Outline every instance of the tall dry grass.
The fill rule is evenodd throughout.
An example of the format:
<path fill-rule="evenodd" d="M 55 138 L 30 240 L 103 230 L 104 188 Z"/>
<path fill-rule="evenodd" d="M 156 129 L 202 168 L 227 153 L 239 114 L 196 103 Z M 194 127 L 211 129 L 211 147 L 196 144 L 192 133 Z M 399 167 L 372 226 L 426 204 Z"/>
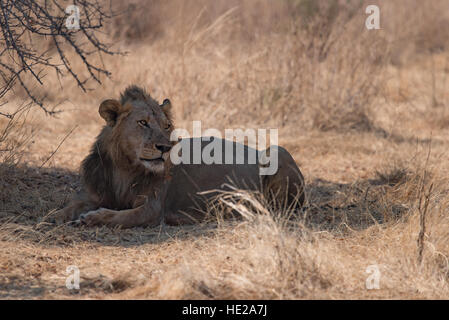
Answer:
<path fill-rule="evenodd" d="M 183 1 L 135 1 L 130 2 L 112 1 L 114 10 L 123 13 L 107 24 L 105 42 L 115 43 L 115 49 L 134 53 L 125 57 L 102 57 L 113 73 L 111 82 L 104 78 L 105 85 L 85 95 L 69 78 L 47 77 L 44 87 L 38 88 L 41 97 L 45 96 L 50 104 L 58 104 L 68 100 L 73 103 L 89 103 L 99 95 L 114 96 L 130 82 L 146 85 L 157 96 L 171 96 L 181 109 L 180 118 L 204 118 L 204 114 L 212 115 L 214 119 L 225 119 L 221 123 L 232 123 L 239 109 L 244 109 L 246 114 L 239 114 L 238 119 L 245 123 L 257 119 L 278 127 L 290 126 L 286 123 L 301 123 L 301 129 L 340 130 L 375 130 L 372 108 L 382 94 L 383 84 L 392 77 L 388 72 L 389 64 L 416 60 L 423 54 L 431 54 L 444 51 L 448 42 L 446 28 L 439 28 L 449 21 L 443 10 L 440 16 L 437 9 L 444 7 L 444 0 L 424 4 L 411 0 L 382 4 L 382 31 L 367 31 L 364 26 L 366 4 L 359 2 L 292 0 L 272 2 L 262 0 L 244 1 L 196 1 L 188 5 Z M 438 105 L 447 79 L 438 79 L 438 66 L 434 64 L 430 96 L 432 103 Z M 437 17 L 435 25 L 430 17 Z M 86 77 L 80 63 L 79 70 Z M 81 61 L 74 61 L 74 67 Z"/>

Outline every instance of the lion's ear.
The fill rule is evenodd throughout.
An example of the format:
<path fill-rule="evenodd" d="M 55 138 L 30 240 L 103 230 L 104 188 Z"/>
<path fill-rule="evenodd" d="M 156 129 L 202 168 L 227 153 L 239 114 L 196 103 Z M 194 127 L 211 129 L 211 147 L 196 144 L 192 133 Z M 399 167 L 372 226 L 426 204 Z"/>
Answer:
<path fill-rule="evenodd" d="M 164 99 L 163 103 L 160 106 L 167 117 L 170 119 L 172 118 L 171 110 L 172 108 L 171 101 L 168 99 Z"/>
<path fill-rule="evenodd" d="M 170 111 L 171 109 L 171 101 L 168 99 L 164 99 L 163 103 L 159 106 L 165 110 Z"/>
<path fill-rule="evenodd" d="M 106 121 L 107 125 L 112 127 L 115 125 L 117 117 L 118 117 L 122 108 L 121 104 L 116 100 L 112 99 L 109 99 L 104 101 L 100 104 L 99 111 L 100 116 Z"/>

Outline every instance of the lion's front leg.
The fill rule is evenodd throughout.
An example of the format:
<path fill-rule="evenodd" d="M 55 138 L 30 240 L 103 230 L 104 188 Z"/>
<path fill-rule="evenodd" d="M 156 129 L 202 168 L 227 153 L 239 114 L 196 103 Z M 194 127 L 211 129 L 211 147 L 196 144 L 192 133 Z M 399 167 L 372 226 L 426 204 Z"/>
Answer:
<path fill-rule="evenodd" d="M 62 224 L 70 221 L 74 221 L 78 219 L 81 214 L 92 210 L 98 208 L 93 202 L 80 200 L 75 200 L 66 207 L 55 212 L 54 215 L 55 222 L 58 224 Z"/>
<path fill-rule="evenodd" d="M 112 226 L 119 225 L 120 215 L 123 211 L 117 211 L 104 208 L 98 208 L 100 209 L 90 211 L 86 213 L 80 215 L 79 219 L 81 223 L 91 226 L 105 225 Z"/>
<path fill-rule="evenodd" d="M 147 199 L 146 203 L 136 208 L 124 210 L 112 210 L 104 208 L 97 209 L 81 215 L 80 218 L 80 222 L 90 226 L 98 226 L 105 225 L 110 227 L 119 226 L 126 228 L 141 226 L 157 226 L 161 221 L 162 213 L 160 201 L 149 202 Z"/>

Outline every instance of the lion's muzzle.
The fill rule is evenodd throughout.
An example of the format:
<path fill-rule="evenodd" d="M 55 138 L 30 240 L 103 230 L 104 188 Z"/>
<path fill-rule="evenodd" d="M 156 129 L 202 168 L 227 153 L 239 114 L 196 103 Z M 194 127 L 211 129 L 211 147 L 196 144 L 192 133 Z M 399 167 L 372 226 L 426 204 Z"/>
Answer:
<path fill-rule="evenodd" d="M 155 145 L 151 148 L 144 147 L 141 152 L 140 157 L 139 157 L 143 165 L 149 170 L 155 172 L 161 173 L 164 169 L 164 164 L 169 158 L 169 152 L 171 149 L 171 145 L 161 144 L 153 144 Z"/>

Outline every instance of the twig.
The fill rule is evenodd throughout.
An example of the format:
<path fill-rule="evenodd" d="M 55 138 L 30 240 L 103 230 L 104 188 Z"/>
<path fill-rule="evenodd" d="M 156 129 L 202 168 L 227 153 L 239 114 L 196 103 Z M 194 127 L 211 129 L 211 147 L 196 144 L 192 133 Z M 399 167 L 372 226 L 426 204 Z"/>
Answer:
<path fill-rule="evenodd" d="M 53 69 L 59 77 L 65 70 L 83 91 L 89 90 L 87 84 L 90 79 L 101 84 L 101 76 L 109 77 L 110 73 L 104 66 L 96 63 L 91 55 L 98 54 L 101 61 L 101 52 L 110 55 L 121 53 L 109 50 L 110 45 L 105 43 L 97 37 L 104 25 L 105 20 L 111 18 L 113 15 L 103 10 L 105 3 L 95 0 L 77 0 L 72 3 L 80 9 L 79 25 L 78 29 L 69 29 L 65 24 L 67 17 L 65 10 L 67 4 L 60 0 L 45 1 L 25 0 L 0 0 L 0 41 L 2 45 L 0 49 L 0 100 L 5 99 L 15 85 L 22 87 L 26 94 L 36 106 L 37 105 L 49 115 L 55 115 L 53 111 L 48 110 L 44 104 L 44 98 L 38 97 L 32 89 L 32 85 L 23 80 L 28 73 L 36 84 L 43 85 L 44 70 Z M 53 59 L 49 49 L 40 49 L 33 44 L 33 36 L 44 41 L 51 40 L 57 51 L 58 60 Z M 75 69 L 71 63 L 75 59 L 80 60 L 88 75 L 81 78 L 80 71 Z M 72 49 L 75 53 L 73 57 L 68 58 L 66 53 Z M 0 113 L 0 116 L 11 117 L 8 113 Z"/>
<path fill-rule="evenodd" d="M 59 149 L 64 142 L 78 126 L 78 125 L 74 127 L 73 127 L 63 139 L 59 144 L 55 150 L 52 153 L 42 164 L 39 168 L 40 169 L 50 160 Z"/>
<path fill-rule="evenodd" d="M 424 197 L 424 203 L 423 207 L 419 207 L 420 217 L 420 230 L 417 241 L 418 249 L 418 263 L 421 264 L 422 262 L 423 253 L 424 247 L 424 239 L 426 228 L 426 217 L 430 200 L 431 194 L 433 187 L 433 183 L 432 183 Z M 421 204 L 421 199 L 420 202 Z"/>
<path fill-rule="evenodd" d="M 419 192 L 419 197 L 418 208 L 420 216 L 420 231 L 418 235 L 417 243 L 418 249 L 418 263 L 421 264 L 422 262 L 424 247 L 424 239 L 426 228 L 426 217 L 430 200 L 431 194 L 433 187 L 433 182 L 430 186 L 426 194 L 425 191 L 425 184 L 427 176 L 427 167 L 429 162 L 431 151 L 432 139 L 432 135 L 431 135 L 428 152 L 425 164 L 423 176 L 421 180 L 421 186 Z"/>

